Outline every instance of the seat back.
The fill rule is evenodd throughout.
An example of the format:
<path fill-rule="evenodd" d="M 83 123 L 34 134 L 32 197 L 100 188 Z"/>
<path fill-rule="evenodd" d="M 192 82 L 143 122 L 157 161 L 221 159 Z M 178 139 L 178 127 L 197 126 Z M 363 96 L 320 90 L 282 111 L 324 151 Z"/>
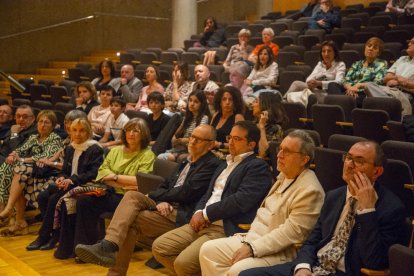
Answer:
<path fill-rule="evenodd" d="M 305 118 L 306 116 L 306 108 L 303 104 L 299 103 L 294 103 L 282 102 L 282 105 L 286 111 L 289 121 L 287 128 L 287 129 L 292 128 L 299 128 L 301 129 L 305 127 L 304 123 L 300 122 L 298 118 Z"/>
<path fill-rule="evenodd" d="M 332 134 L 334 135 L 331 135 L 328 141 L 328 148 L 339 150 L 346 152 L 348 152 L 351 146 L 358 142 L 364 141 L 368 140 L 362 137 L 350 135 L 336 134 Z"/>
<path fill-rule="evenodd" d="M 315 173 L 323 188 L 325 193 L 336 188 L 346 185 L 342 178 L 343 166 L 342 157 L 344 152 L 335 149 L 323 148 L 320 147 L 315 149 L 315 157 L 314 161 L 315 165 Z"/>
<path fill-rule="evenodd" d="M 390 137 L 391 140 L 402 141 L 406 141 L 406 137 L 405 130 L 402 123 L 399 121 L 393 121 L 391 120 L 386 123 L 386 124 L 388 128 Z"/>
<path fill-rule="evenodd" d="M 401 121 L 401 113 L 402 109 L 401 102 L 397 99 L 393 98 L 381 97 L 366 97 L 363 101 L 362 106 L 363 108 L 368 109 L 374 109 L 383 110 L 387 112 L 390 118 L 390 120 L 397 121 Z"/>
<path fill-rule="evenodd" d="M 344 113 L 341 107 L 337 105 L 316 104 L 312 106 L 313 125 L 314 129 L 320 134 L 321 138 L 322 145 L 327 146 L 329 138 L 332 134 L 343 134 L 343 128 L 335 123 L 338 121 L 344 121 Z"/>
<path fill-rule="evenodd" d="M 381 143 L 389 138 L 388 132 L 384 128 L 384 127 L 389 119 L 389 116 L 387 112 L 382 110 L 364 109 L 356 108 L 352 111 L 353 133 L 354 135 L 359 136 L 376 141 L 379 143 Z"/>
<path fill-rule="evenodd" d="M 414 268 L 414 249 L 409 248 L 405 246 L 399 244 L 395 244 L 390 247 L 389 252 L 389 264 L 391 275 L 397 275 L 395 276 L 406 275 L 412 275 Z"/>
<path fill-rule="evenodd" d="M 352 110 L 357 107 L 356 106 L 356 102 L 354 98 L 344 95 L 327 95 L 324 100 L 324 104 L 333 105 L 337 105 L 341 106 L 344 112 L 345 120 L 347 122 L 351 122 L 352 120 Z"/>
<path fill-rule="evenodd" d="M 414 144 L 409 142 L 406 142 L 389 140 L 384 142 L 380 145 L 383 150 L 386 158 L 401 160 L 407 163 L 413 173 L 414 171 Z"/>

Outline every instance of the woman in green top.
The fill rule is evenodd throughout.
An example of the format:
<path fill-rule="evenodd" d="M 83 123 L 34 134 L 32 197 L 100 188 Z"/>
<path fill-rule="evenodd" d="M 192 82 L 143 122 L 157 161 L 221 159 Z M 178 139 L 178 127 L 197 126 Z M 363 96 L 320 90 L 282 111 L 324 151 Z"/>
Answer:
<path fill-rule="evenodd" d="M 122 145 L 113 148 L 108 154 L 98 171 L 96 181 L 103 183 L 109 187 L 104 195 L 100 196 L 90 195 L 81 195 L 77 197 L 76 208 L 76 216 L 70 207 L 62 203 L 61 218 L 61 228 L 59 244 L 58 248 L 54 255 L 59 259 L 66 259 L 74 256 L 74 247 L 78 244 L 95 244 L 99 238 L 99 233 L 98 224 L 100 215 L 105 212 L 114 212 L 124 193 L 129 190 L 137 190 L 137 184 L 136 176 L 137 172 L 150 173 L 153 169 L 153 164 L 156 157 L 152 151 L 148 148 L 149 143 L 151 139 L 150 132 L 144 120 L 139 118 L 133 118 L 125 125 L 121 135 Z"/>

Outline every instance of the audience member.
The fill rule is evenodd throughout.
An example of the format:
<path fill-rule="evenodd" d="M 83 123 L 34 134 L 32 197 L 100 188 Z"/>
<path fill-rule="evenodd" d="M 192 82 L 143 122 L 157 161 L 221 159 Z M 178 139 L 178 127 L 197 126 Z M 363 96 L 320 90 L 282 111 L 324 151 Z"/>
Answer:
<path fill-rule="evenodd" d="M 173 65 L 172 77 L 172 81 L 167 87 L 165 91 L 165 105 L 168 111 L 173 112 L 180 112 L 184 111 L 187 104 L 189 94 L 192 92 L 191 84 L 188 80 L 188 63 L 178 63 Z"/>
<path fill-rule="evenodd" d="M 230 74 L 229 77 L 230 81 L 229 85 L 233 86 L 239 89 L 243 99 L 245 101 L 247 100 L 249 96 L 253 94 L 253 89 L 245 83 L 246 78 L 248 77 L 251 71 L 251 69 L 247 62 L 241 61 L 239 61 L 230 66 L 229 70 Z"/>
<path fill-rule="evenodd" d="M 215 129 L 207 125 L 201 125 L 194 129 L 188 145 L 189 158 L 182 163 L 172 177 L 164 182 L 159 188 L 145 195 L 137 191 L 130 191 L 126 193 L 117 208 L 110 224 L 107 229 L 105 239 L 94 245 L 78 245 L 75 250 L 76 254 L 84 261 L 106 266 L 113 266 L 108 273 L 113 274 L 126 274 L 135 243 L 138 240 L 151 246 L 154 239 L 165 233 L 189 222 L 197 202 L 206 191 L 209 185 L 211 178 L 219 164 L 219 160 L 209 151 L 214 147 Z M 115 251 L 118 252 L 115 259 Z"/>
<path fill-rule="evenodd" d="M 98 101 L 97 100 L 97 93 L 95 88 L 92 83 L 86 81 L 82 81 L 75 86 L 75 95 L 76 109 L 80 110 L 88 114 L 93 107 L 99 105 Z"/>
<path fill-rule="evenodd" d="M 273 58 L 274 59 L 276 59 L 278 55 L 279 50 L 279 46 L 276 44 L 272 42 L 272 40 L 274 36 L 274 32 L 272 28 L 268 27 L 269 28 L 264 28 L 262 31 L 262 38 L 263 44 L 257 44 L 255 48 L 252 53 L 249 57 L 249 61 L 253 62 L 252 63 L 256 64 L 257 60 L 258 60 L 259 52 L 264 46 L 270 47 Z"/>
<path fill-rule="evenodd" d="M 102 86 L 107 85 L 113 86 L 116 84 L 115 73 L 115 69 L 114 65 L 112 61 L 108 59 L 104 59 L 106 60 L 101 61 L 98 66 L 98 72 L 99 76 L 91 81 L 92 85 L 96 86 L 95 87 L 95 91 L 99 94 L 100 91 Z"/>
<path fill-rule="evenodd" d="M 11 106 L 6 104 L 0 106 L 0 144 L 6 139 L 9 132 L 14 122 L 13 119 L 13 110 Z"/>
<path fill-rule="evenodd" d="M 11 126 L 10 130 L 7 132 L 6 137 L 2 141 L 0 147 L 0 166 L 4 163 L 9 154 L 24 143 L 31 135 L 36 133 L 37 130 L 34 113 L 32 107 L 25 105 L 21 105 L 16 109 L 15 116 L 15 124 Z"/>
<path fill-rule="evenodd" d="M 385 270 L 388 266 L 388 249 L 393 244 L 402 242 L 405 214 L 404 206 L 396 196 L 376 181 L 383 172 L 383 160 L 384 156 L 380 146 L 371 140 L 355 143 L 348 152 L 344 154 L 343 180 L 348 184 L 327 193 L 319 218 L 314 229 L 299 251 L 296 259 L 292 262 L 267 268 L 256 268 L 242 272 L 239 276 L 282 275 L 293 275 L 297 276 L 308 275 L 362 275 L 360 271 L 362 267 L 377 270 Z"/>
<path fill-rule="evenodd" d="M 219 89 L 215 96 L 214 101 L 214 105 L 216 111 L 212 117 L 210 125 L 215 128 L 217 132 L 217 135 L 215 143 L 215 147 L 219 149 L 228 148 L 226 138 L 230 133 L 233 127 L 234 123 L 240 121 L 244 120 L 244 106 L 243 101 L 241 97 L 240 91 L 236 88 L 232 86 L 226 86 Z"/>
<path fill-rule="evenodd" d="M 323 98 L 326 96 L 329 83 L 334 82 L 340 84 L 343 82 L 346 70 L 346 67 L 344 62 L 340 60 L 339 51 L 334 41 L 324 41 L 321 45 L 320 60 L 310 75 L 306 78 L 306 83 L 298 80 L 293 82 L 284 96 L 288 102 L 297 102 L 299 101 L 307 104 L 307 97 L 302 97 L 306 92 L 303 90 L 308 89 L 316 95 L 318 99 L 318 102 L 323 102 Z M 299 100 L 303 98 L 306 102 Z"/>
<path fill-rule="evenodd" d="M 105 127 L 105 133 L 103 137 L 99 141 L 102 147 L 110 149 L 115 146 L 122 144 L 121 137 L 121 133 L 125 125 L 129 120 L 128 116 L 124 114 L 126 103 L 121 97 L 115 97 L 110 100 L 110 110 L 111 114 L 107 123 Z"/>
<path fill-rule="evenodd" d="M 75 118 L 72 122 L 68 123 L 69 133 L 71 140 L 70 144 L 65 147 L 64 152 L 64 158 L 62 168 L 62 172 L 53 185 L 49 185 L 49 187 L 39 195 L 39 205 L 43 200 L 43 221 L 39 231 L 38 237 L 25 248 L 28 250 L 49 250 L 54 248 L 59 238 L 59 230 L 53 230 L 53 225 L 55 210 L 58 201 L 65 193 L 73 188 L 91 181 L 96 177 L 99 167 L 103 161 L 103 150 L 96 141 L 92 139 L 92 129 L 89 121 L 85 118 L 80 117 L 76 118 L 76 114 L 72 114 L 70 119 Z"/>
<path fill-rule="evenodd" d="M 166 233 L 155 240 L 152 247 L 154 257 L 163 265 L 178 275 L 189 275 L 200 274 L 199 251 L 202 244 L 206 241 L 232 235 L 243 231 L 241 227 L 252 222 L 263 199 L 268 192 L 272 182 L 272 177 L 266 162 L 256 157 L 254 152 L 257 146 L 260 134 L 254 123 L 247 121 L 238 121 L 234 126 L 229 137 L 229 146 L 230 154 L 227 158 L 227 162 L 218 168 L 211 180 L 208 190 L 197 204 L 193 215 L 189 223 Z"/>
<path fill-rule="evenodd" d="M 284 17 L 285 18 L 296 20 L 297 20 L 302 17 L 311 17 L 315 15 L 320 9 L 320 5 L 318 2 L 318 0 L 311 0 L 306 4 L 297 12 L 295 12 Z"/>
<path fill-rule="evenodd" d="M 170 118 L 170 117 L 163 112 L 164 106 L 165 106 L 164 97 L 160 92 L 152 92 L 148 97 L 148 106 L 151 111 L 151 115 L 150 113 L 147 118 L 147 123 L 150 130 L 151 136 L 151 140 L 150 145 L 154 144 L 163 128 L 166 126 Z"/>
<path fill-rule="evenodd" d="M 105 127 L 109 120 L 111 114 L 110 107 L 110 102 L 112 98 L 114 93 L 114 89 L 110 86 L 102 86 L 99 96 L 100 105 L 97 105 L 91 108 L 90 112 L 88 114 L 88 119 L 91 124 L 94 138 L 97 139 L 101 138 L 105 132 Z"/>
<path fill-rule="evenodd" d="M 364 90 L 367 83 L 374 82 L 378 84 L 382 84 L 387 68 L 387 62 L 378 58 L 383 50 L 384 44 L 382 40 L 376 37 L 371 37 L 365 44 L 365 59 L 353 63 L 351 67 L 346 74 L 343 85 L 333 82 L 329 83 L 328 88 L 328 94 L 344 94 L 356 98 L 358 106 L 362 106 L 362 101 L 365 96 Z"/>
<path fill-rule="evenodd" d="M 414 13 L 414 0 L 389 0 L 386 6 L 385 12 L 395 12 L 399 14 L 403 14 L 406 13 L 410 15 L 413 15 Z"/>
<path fill-rule="evenodd" d="M 275 183 L 259 208 L 248 232 L 243 234 L 237 234 L 231 237 L 218 239 L 205 242 L 200 249 L 200 264 L 203 275 L 222 275 L 237 276 L 243 270 L 256 267 L 270 266 L 294 260 L 296 253 L 295 245 L 303 243 L 313 228 L 319 216 L 324 197 L 324 192 L 314 172 L 308 168 L 314 156 L 314 143 L 311 137 L 303 130 L 296 130 L 291 132 L 282 140 L 277 157 L 277 166 L 280 173 Z"/>
<path fill-rule="evenodd" d="M 274 142 L 279 143 L 282 141 L 284 134 L 284 130 L 289 120 L 289 119 L 285 110 L 281 104 L 280 97 L 276 94 L 272 92 L 262 92 L 256 98 L 253 104 L 252 109 L 253 115 L 256 119 L 257 125 L 260 131 L 260 138 L 258 146 L 258 150 L 259 156 L 263 158 L 267 156 L 267 151 L 269 147 L 269 142 Z"/>
<path fill-rule="evenodd" d="M 113 212 L 116 208 L 121 200 L 124 193 L 129 190 L 137 190 L 136 172 L 150 173 L 153 168 L 153 164 L 155 160 L 155 156 L 148 147 L 150 140 L 150 133 L 145 121 L 139 118 L 133 118 L 125 126 L 121 138 L 124 145 L 115 147 L 109 152 L 99 170 L 95 181 L 106 185 L 94 190 L 98 193 L 106 190 L 101 196 L 89 195 L 90 190 L 86 187 L 75 187 L 64 195 L 58 202 L 56 209 L 60 211 L 60 221 L 54 222 L 55 229 L 61 224 L 58 248 L 53 255 L 59 259 L 66 259 L 74 256 L 74 249 L 77 244 L 93 244 L 97 242 L 99 236 L 98 229 L 98 224 L 99 216 L 105 212 Z M 69 179 L 64 181 L 66 186 L 73 181 Z"/>
<path fill-rule="evenodd" d="M 316 13 L 312 15 L 311 19 L 309 21 L 309 29 L 322 29 L 329 33 L 336 27 L 339 28 L 341 21 L 341 17 L 338 9 L 334 8 L 332 0 L 321 0 L 319 9 Z"/>
<path fill-rule="evenodd" d="M 263 46 L 258 53 L 258 60 L 255 65 L 252 71 L 248 77 L 245 81 L 245 84 L 252 87 L 254 91 L 266 88 L 266 89 L 270 89 L 275 86 L 279 75 L 278 68 L 278 63 L 274 62 L 274 58 L 271 48 L 267 46 Z"/>
<path fill-rule="evenodd" d="M 215 82 L 209 79 L 210 77 L 210 71 L 208 67 L 204 65 L 199 65 L 195 66 L 194 71 L 195 82 L 193 82 L 191 87 L 191 91 L 195 91 L 196 89 L 204 91 L 206 97 L 208 102 L 209 110 L 210 108 L 210 113 L 214 113 L 214 96 L 217 91 L 218 91 L 219 87 Z"/>
<path fill-rule="evenodd" d="M 229 51 L 226 59 L 224 63 L 223 64 L 224 67 L 226 72 L 228 72 L 231 66 L 237 62 L 247 60 L 253 49 L 253 46 L 252 46 L 248 44 L 251 36 L 251 34 L 250 30 L 246 29 L 241 29 L 238 34 L 239 43 L 232 46 Z"/>
<path fill-rule="evenodd" d="M 380 86 L 376 83 L 368 83 L 365 88 L 367 96 L 380 97 L 393 97 L 399 99 L 402 104 L 402 114 L 403 116 L 412 114 L 412 108 L 411 103 L 414 86 L 414 68 L 413 64 L 414 52 L 414 37 L 408 42 L 407 56 L 401 56 L 388 70 L 383 80 L 384 86 Z"/>
<path fill-rule="evenodd" d="M 216 20 L 212 17 L 210 16 L 205 19 L 203 32 L 199 42 L 195 43 L 194 46 L 197 47 L 204 47 L 209 48 L 220 47 L 220 46 L 225 44 L 226 39 L 225 34 L 225 30 L 218 25 Z"/>
<path fill-rule="evenodd" d="M 208 124 L 210 119 L 210 114 L 206 98 L 203 92 L 199 90 L 196 90 L 190 93 L 188 104 L 186 110 L 184 119 L 182 123 L 176 131 L 172 139 L 172 144 L 173 148 L 164 153 L 158 155 L 158 159 L 164 159 L 172 161 L 178 161 L 182 159 L 187 155 L 187 147 L 191 134 L 196 127 L 204 124 Z"/>
<path fill-rule="evenodd" d="M 159 77 L 159 72 L 157 68 L 153 65 L 149 65 L 146 70 L 145 75 L 148 85 L 144 87 L 143 87 L 136 104 L 127 104 L 127 110 L 130 109 L 138 110 L 146 112 L 149 112 L 147 99 L 148 95 L 155 91 L 157 91 L 163 94 L 164 94 L 164 87 L 157 81 Z"/>
<path fill-rule="evenodd" d="M 61 138 L 53 132 L 57 122 L 56 114 L 50 110 L 42 110 L 37 117 L 37 133 L 30 136 L 23 145 L 11 152 L 5 161 L 0 167 L 0 205 L 7 204 L 0 214 L 0 224 L 5 224 L 9 219 L 13 212 L 14 207 L 16 210 L 16 219 L 15 224 L 0 232 L 2 236 L 14 236 L 28 233 L 28 226 L 24 217 L 24 213 L 26 205 L 26 201 L 22 193 L 23 189 L 29 190 L 29 184 L 34 198 L 42 187 L 35 187 L 31 183 L 27 183 L 24 176 L 32 174 L 34 165 L 39 159 L 52 156 L 61 148 Z"/>
<path fill-rule="evenodd" d="M 121 77 L 114 79 L 114 83 L 112 85 L 117 93 L 113 96 L 118 96 L 125 100 L 126 102 L 131 103 L 136 103 L 143 87 L 141 80 L 134 76 L 134 68 L 132 64 L 126 64 L 121 67 Z"/>

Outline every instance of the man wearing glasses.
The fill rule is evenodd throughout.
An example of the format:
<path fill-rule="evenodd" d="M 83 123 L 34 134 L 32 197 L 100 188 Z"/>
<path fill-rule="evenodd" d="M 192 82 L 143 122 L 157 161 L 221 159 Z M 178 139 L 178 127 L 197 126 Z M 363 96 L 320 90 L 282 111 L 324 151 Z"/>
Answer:
<path fill-rule="evenodd" d="M 35 134 L 37 131 L 34 113 L 31 107 L 27 105 L 22 105 L 17 108 L 15 116 L 15 124 L 11 126 L 10 131 L 6 134 L 6 138 L 1 141 L 0 150 L 0 164 L 2 164 L 8 156 L 11 153 L 18 147 L 22 145 L 30 135 Z"/>
<path fill-rule="evenodd" d="M 140 240 L 150 246 L 155 238 L 177 227 L 189 222 L 197 202 L 206 191 L 213 173 L 221 162 L 209 151 L 215 146 L 216 132 L 210 125 L 201 125 L 195 128 L 190 138 L 188 146 L 189 158 L 179 166 L 177 172 L 157 189 L 145 195 L 137 191 L 128 191 L 119 204 L 107 229 L 105 239 L 94 245 L 78 245 L 75 250 L 76 254 L 82 261 L 110 267 L 108 275 L 126 275 L 129 263 L 136 241 Z M 115 260 L 115 254 L 118 250 L 117 256 Z"/>
<path fill-rule="evenodd" d="M 0 108 L 0 141 L 4 140 L 7 136 L 13 123 L 13 111 L 10 105 L 1 105 Z"/>
<path fill-rule="evenodd" d="M 340 27 L 341 17 L 338 9 L 334 8 L 333 5 L 332 0 L 321 0 L 320 3 L 320 10 L 313 15 L 309 21 L 309 29 L 322 29 L 329 33 L 331 32 L 333 28 L 338 27 Z"/>
<path fill-rule="evenodd" d="M 194 213 L 189 223 L 181 227 L 166 233 L 154 241 L 152 249 L 154 257 L 167 268 L 179 275 L 200 275 L 199 252 L 200 248 L 204 242 L 246 231 L 243 227 L 252 222 L 261 203 L 272 184 L 272 177 L 266 162 L 257 158 L 255 153 L 260 137 L 260 131 L 254 123 L 249 121 L 238 121 L 234 125 L 228 138 L 230 155 L 228 155 L 226 162 L 217 169 L 211 181 L 207 191 L 198 203 Z"/>
<path fill-rule="evenodd" d="M 314 155 L 314 143 L 311 137 L 303 130 L 294 130 L 285 137 L 280 145 L 277 157 L 277 168 L 280 173 L 275 183 L 259 208 L 248 233 L 244 234 L 237 234 L 231 237 L 209 241 L 203 244 L 200 251 L 200 264 L 203 275 L 222 275 L 237 276 L 240 272 L 249 268 L 267 266 L 278 264 L 293 260 L 296 255 L 295 244 L 302 244 L 312 230 L 318 218 L 324 199 L 324 192 L 314 172 L 308 169 Z"/>
<path fill-rule="evenodd" d="M 402 242 L 403 237 L 405 209 L 402 203 L 394 194 L 383 187 L 376 181 L 383 172 L 383 161 L 384 155 L 379 145 L 371 141 L 363 141 L 353 145 L 349 151 L 344 155 L 343 178 L 347 185 L 334 190 L 327 193 L 319 218 L 314 229 L 299 251 L 296 259 L 292 262 L 271 267 L 251 269 L 240 273 L 240 276 L 282 275 L 308 276 L 315 275 L 361 275 L 360 271 L 361 267 L 378 270 L 385 270 L 388 266 L 388 249 L 393 244 Z"/>

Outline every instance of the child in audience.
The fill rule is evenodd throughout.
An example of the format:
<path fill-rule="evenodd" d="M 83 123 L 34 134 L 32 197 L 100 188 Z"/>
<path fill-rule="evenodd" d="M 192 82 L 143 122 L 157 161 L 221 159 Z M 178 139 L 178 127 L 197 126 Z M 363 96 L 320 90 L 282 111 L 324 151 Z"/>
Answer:
<path fill-rule="evenodd" d="M 99 141 L 102 147 L 109 149 L 117 145 L 122 144 L 121 138 L 121 134 L 122 130 L 125 125 L 129 120 L 128 116 L 124 114 L 126 103 L 121 97 L 115 97 L 110 100 L 110 110 L 111 114 L 107 123 L 104 136 Z"/>
<path fill-rule="evenodd" d="M 106 85 L 101 87 L 101 90 L 99 96 L 100 102 L 101 104 L 93 107 L 88 114 L 88 119 L 91 124 L 94 138 L 98 141 L 105 133 L 105 127 L 109 119 L 111 114 L 110 107 L 110 102 L 114 93 L 114 89 L 110 86 Z"/>
<path fill-rule="evenodd" d="M 164 96 L 159 92 L 156 91 L 148 95 L 147 101 L 148 99 L 148 106 L 152 113 L 148 115 L 147 119 L 147 123 L 150 130 L 151 136 L 151 140 L 150 145 L 153 145 L 158 136 L 162 130 L 167 124 L 170 118 L 170 117 L 163 112 L 163 110 L 165 105 Z"/>
<path fill-rule="evenodd" d="M 97 93 L 94 85 L 90 82 L 86 81 L 82 81 L 75 86 L 75 97 L 76 109 L 80 110 L 88 114 L 92 108 L 93 107 L 99 105 L 99 104 L 97 100 Z"/>
<path fill-rule="evenodd" d="M 173 148 L 164 153 L 160 154 L 157 158 L 173 161 L 181 160 L 187 156 L 187 146 L 192 132 L 197 125 L 207 124 L 209 123 L 210 113 L 208 106 L 207 100 L 202 90 L 196 90 L 191 93 L 189 97 L 184 119 L 183 123 L 180 125 L 172 139 Z"/>

